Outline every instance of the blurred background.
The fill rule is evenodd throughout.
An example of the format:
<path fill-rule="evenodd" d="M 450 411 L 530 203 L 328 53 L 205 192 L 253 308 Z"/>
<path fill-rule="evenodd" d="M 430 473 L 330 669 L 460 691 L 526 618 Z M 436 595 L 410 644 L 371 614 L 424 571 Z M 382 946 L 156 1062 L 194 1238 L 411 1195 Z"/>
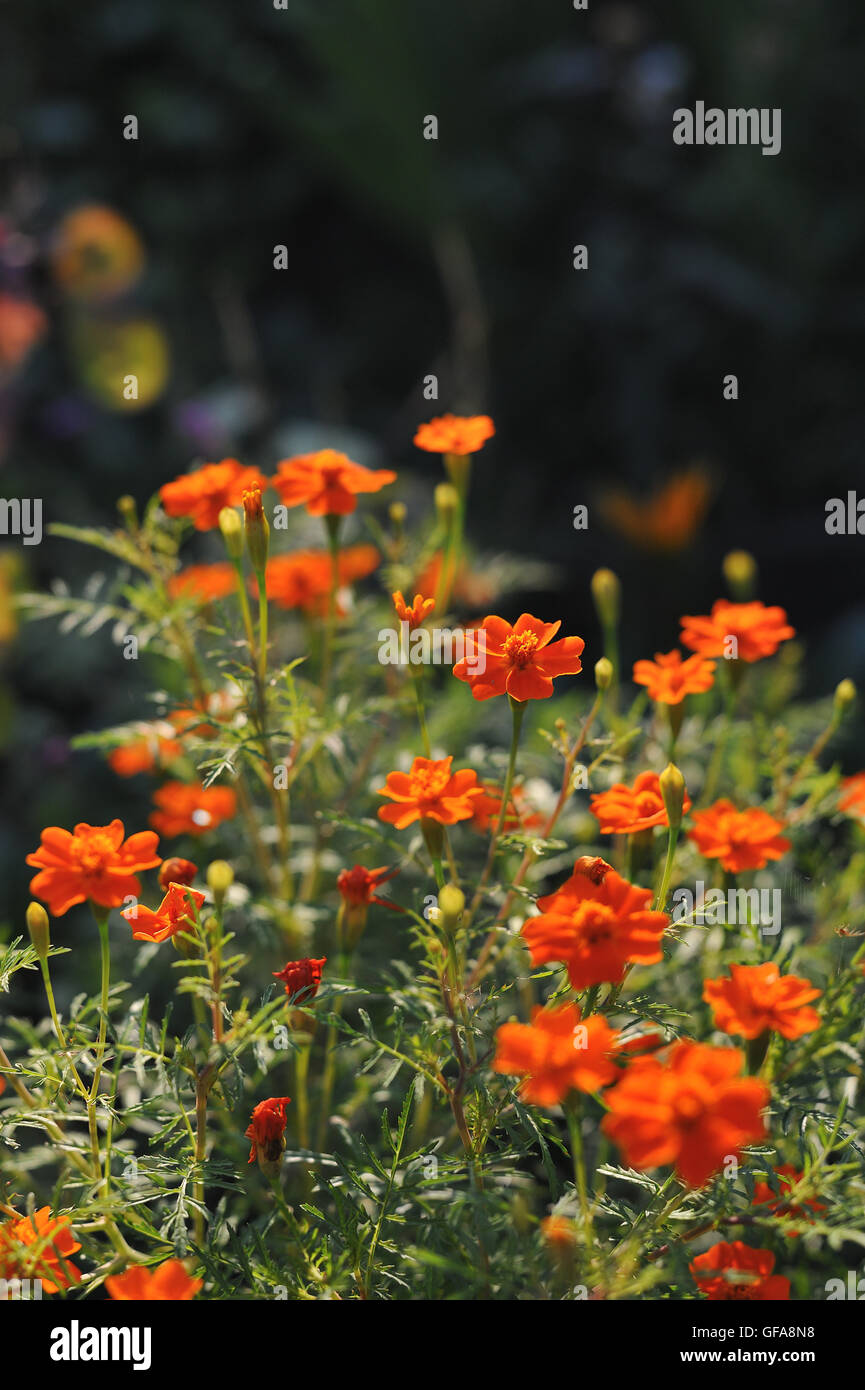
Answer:
<path fill-rule="evenodd" d="M 46 523 L 113 524 L 120 493 L 139 501 L 194 462 L 231 455 L 266 468 L 300 449 L 332 445 L 368 464 L 394 466 L 423 499 L 440 476 L 438 461 L 412 447 L 416 423 L 446 411 L 492 413 L 498 434 L 476 460 L 469 530 L 479 555 L 520 554 L 555 566 L 545 591 L 507 599 L 509 617 L 525 603 L 598 644 L 587 584 L 595 567 L 608 564 L 623 578 L 625 663 L 675 645 L 681 611 L 704 612 L 723 591 L 719 562 L 730 548 L 750 549 L 759 561 L 761 598 L 784 606 L 808 645 L 806 694 L 826 693 L 846 674 L 865 681 L 864 538 L 825 534 L 825 501 L 864 486 L 865 128 L 862 104 L 865 10 L 818 0 L 659 0 L 655 3 L 488 0 L 260 0 L 31 0 L 0 4 L 0 452 L 3 497 L 43 497 Z M 0 737 L 4 791 L 0 854 L 9 924 L 20 923 L 29 875 L 22 862 L 44 824 L 122 817 L 143 826 L 149 787 L 119 782 L 96 754 L 69 751 L 75 733 L 147 716 L 148 663 L 121 663 L 105 629 L 88 640 L 41 622 L 19 631 L 10 594 L 61 579 L 77 593 L 94 569 L 94 553 L 51 536 L 32 548 L 0 537 Z M 675 147 L 671 112 L 698 99 L 719 107 L 781 107 L 782 153 L 765 158 L 757 147 Z M 139 399 L 122 399 L 124 373 L 139 376 Z M 424 377 L 438 376 L 438 400 L 423 399 Z M 589 507 L 588 530 L 573 529 L 576 505 Z M 575 245 L 588 247 L 588 269 L 573 269 Z M 738 400 L 723 399 L 726 375 L 738 377 Z M 438 118 L 438 139 L 423 138 L 428 115 Z"/>

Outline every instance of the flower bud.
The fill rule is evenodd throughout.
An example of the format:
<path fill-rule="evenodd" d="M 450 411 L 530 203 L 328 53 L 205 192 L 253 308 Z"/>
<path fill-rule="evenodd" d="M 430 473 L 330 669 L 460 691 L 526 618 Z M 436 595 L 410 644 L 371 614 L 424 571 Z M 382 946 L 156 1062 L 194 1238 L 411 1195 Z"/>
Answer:
<path fill-rule="evenodd" d="M 50 942 L 49 917 L 44 907 L 39 903 L 31 902 L 26 911 L 26 921 L 32 943 L 40 959 L 45 960 L 48 954 Z"/>
<path fill-rule="evenodd" d="M 233 507 L 223 507 L 219 514 L 218 523 L 229 558 L 236 563 L 242 558 L 243 550 L 243 527 L 237 512 Z"/>
<path fill-rule="evenodd" d="M 257 574 L 263 573 L 266 568 L 269 544 L 269 525 L 264 514 L 260 488 L 254 486 L 242 493 L 244 513 L 246 541 L 251 562 Z"/>
<path fill-rule="evenodd" d="M 591 582 L 591 591 L 599 619 L 603 627 L 612 627 L 617 624 L 620 616 L 621 584 L 614 572 L 606 568 L 601 568 L 594 573 Z"/>
<path fill-rule="evenodd" d="M 677 831 L 681 825 L 685 793 L 685 782 L 681 772 L 671 761 L 660 775 L 659 782 L 671 831 Z"/>
<path fill-rule="evenodd" d="M 407 506 L 401 501 L 391 502 L 388 510 L 389 518 L 392 523 L 396 528 L 400 528 L 404 525 L 407 515 Z"/>
<path fill-rule="evenodd" d="M 599 691 L 604 691 L 610 686 L 614 673 L 614 669 L 610 660 L 606 657 L 602 657 L 596 662 L 594 670 L 596 686 Z"/>
<path fill-rule="evenodd" d="M 465 897 L 462 891 L 453 883 L 446 883 L 438 894 L 439 923 L 444 931 L 451 935 L 455 933 L 465 906 Z"/>
<path fill-rule="evenodd" d="M 131 495 L 123 495 L 117 501 L 117 509 L 127 528 L 130 532 L 134 532 L 137 528 L 138 522 L 136 501 Z"/>
<path fill-rule="evenodd" d="M 197 866 L 190 861 L 176 857 L 172 857 L 163 861 L 159 871 L 158 878 L 159 886 L 166 892 L 171 882 L 189 887 L 193 882 L 198 872 Z"/>
<path fill-rule="evenodd" d="M 208 866 L 206 877 L 208 887 L 213 895 L 215 903 L 219 908 L 234 880 L 234 873 L 230 865 L 225 860 L 215 860 Z"/>
<path fill-rule="evenodd" d="M 734 599 L 741 602 L 750 600 L 756 591 L 757 577 L 757 567 L 753 556 L 746 550 L 731 551 L 726 555 L 722 563 L 723 574 L 729 589 Z"/>
<path fill-rule="evenodd" d="M 434 490 L 434 497 L 436 510 L 441 521 L 449 522 L 456 512 L 459 505 L 459 495 L 456 488 L 450 483 L 439 483 Z"/>
<path fill-rule="evenodd" d="M 853 681 L 846 677 L 837 685 L 834 695 L 834 704 L 836 716 L 840 717 L 849 705 L 853 703 L 857 696 L 857 690 Z"/>

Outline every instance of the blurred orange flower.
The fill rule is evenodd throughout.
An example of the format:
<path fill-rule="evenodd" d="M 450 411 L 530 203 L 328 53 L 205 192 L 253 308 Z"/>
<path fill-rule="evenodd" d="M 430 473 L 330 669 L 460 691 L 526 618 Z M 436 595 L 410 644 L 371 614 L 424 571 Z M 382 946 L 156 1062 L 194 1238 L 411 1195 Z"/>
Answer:
<path fill-rule="evenodd" d="M 189 566 L 168 579 L 167 590 L 170 597 L 193 599 L 202 604 L 220 600 L 233 592 L 237 582 L 236 571 L 230 562 L 215 563 Z"/>
<path fill-rule="evenodd" d="M 547 1107 L 561 1103 L 572 1090 L 594 1092 L 613 1081 L 619 1073 L 609 1055 L 616 1047 L 617 1035 L 600 1014 L 591 1015 L 582 1025 L 580 1009 L 573 1004 L 567 1003 L 558 1007 L 533 1009 L 531 1024 L 507 1023 L 498 1029 L 496 1037 L 496 1054 L 491 1067 L 496 1072 L 527 1076 L 519 1087 L 520 1099 Z"/>
<path fill-rule="evenodd" d="M 332 579 L 330 557 L 326 551 L 311 549 L 273 557 L 268 561 L 266 573 L 267 596 L 279 607 L 286 609 L 298 608 L 309 614 L 320 616 L 326 612 Z M 373 545 L 361 544 L 340 550 L 338 558 L 338 583 L 346 587 L 373 572 L 380 562 L 380 554 Z"/>
<path fill-rule="evenodd" d="M 694 651 L 708 657 L 731 656 L 750 663 L 775 654 L 780 643 L 795 636 L 795 629 L 788 624 L 786 611 L 780 607 L 766 607 L 762 602 L 734 603 L 720 598 L 713 604 L 710 616 L 682 616 L 681 642 Z M 728 644 L 730 637 L 736 638 L 736 650 L 731 653 Z"/>
<path fill-rule="evenodd" d="M 474 569 L 470 570 L 464 562 L 454 565 L 452 561 L 448 568 L 452 579 L 451 590 L 453 597 L 476 610 L 487 608 L 500 592 L 501 586 L 497 581 L 493 570 L 481 571 Z M 438 592 L 442 569 L 443 556 L 441 551 L 435 551 L 415 580 L 415 590 L 425 594 Z"/>
<path fill-rule="evenodd" d="M 754 1039 L 767 1030 L 777 1032 L 787 1039 L 794 1039 L 819 1027 L 820 1020 L 816 1010 L 805 1006 L 822 994 L 806 979 L 792 975 L 781 976 L 776 964 L 770 962 L 756 965 L 730 965 L 731 978 L 722 977 L 704 982 L 703 998 L 713 1009 L 715 1026 L 725 1032 Z"/>
<path fill-rule="evenodd" d="M 662 960 L 661 938 L 670 921 L 665 913 L 651 910 L 652 892 L 627 882 L 611 869 L 601 876 L 577 865 L 571 877 L 554 893 L 536 900 L 542 914 L 526 921 L 521 929 L 535 966 L 559 960 L 566 965 L 572 988 L 581 990 L 603 982 L 618 984 L 623 981 L 628 963 L 652 964 Z"/>
<path fill-rule="evenodd" d="M 389 469 L 371 470 L 350 460 L 344 453 L 329 449 L 296 456 L 280 462 L 271 484 L 278 493 L 283 504 L 287 506 L 305 505 L 309 514 L 314 516 L 345 515 L 354 511 L 357 505 L 356 494 L 376 492 L 396 480 L 397 474 Z"/>
<path fill-rule="evenodd" d="M 657 702 L 670 705 L 680 704 L 688 694 L 705 692 L 712 687 L 716 663 L 697 653 L 683 660 L 680 652 L 676 649 L 668 653 L 656 653 L 653 661 L 646 659 L 637 661 L 633 668 L 633 681 L 647 687 L 650 697 Z"/>
<path fill-rule="evenodd" d="M 251 1140 L 251 1147 L 248 1163 L 254 1162 L 259 1155 L 259 1150 L 264 1161 L 270 1163 L 278 1161 L 285 1146 L 284 1135 L 286 1124 L 285 1107 L 291 1102 L 289 1097 L 268 1098 L 255 1106 L 253 1110 L 250 1124 L 245 1132 L 245 1137 Z"/>
<path fill-rule="evenodd" d="M 804 1199 L 792 1205 L 785 1196 L 804 1179 L 804 1173 L 791 1164 L 783 1164 L 774 1169 L 778 1191 L 774 1190 L 766 1179 L 755 1182 L 752 1200 L 754 1205 L 764 1205 L 774 1214 L 780 1217 L 798 1218 L 805 1224 L 810 1224 L 813 1218 L 808 1216 L 808 1208 L 816 1214 L 826 1209 L 824 1204 L 815 1199 Z M 785 1235 L 794 1238 L 799 1233 L 794 1229 L 785 1229 Z"/>
<path fill-rule="evenodd" d="M 200 909 L 205 900 L 206 894 L 182 884 L 170 883 L 162 901 L 155 912 L 141 904 L 136 904 L 120 913 L 133 929 L 133 939 L 161 943 L 182 931 L 190 931 L 194 925 L 193 911 Z"/>
<path fill-rule="evenodd" d="M 478 671 L 479 662 L 465 659 L 456 663 L 453 669 L 454 677 L 469 684 L 474 698 L 484 700 L 506 693 L 518 701 L 547 698 L 553 694 L 555 677 L 580 673 L 582 667 L 580 657 L 585 645 L 582 638 L 574 636 L 552 642 L 562 622 L 546 623 L 524 612 L 513 626 L 501 617 L 491 615 L 484 618 L 481 628 L 484 637 L 476 640 L 486 655 L 484 671 Z"/>
<path fill-rule="evenodd" d="M 208 463 L 194 472 L 182 475 L 161 487 L 159 493 L 164 511 L 171 517 L 189 517 L 197 530 L 204 531 L 217 527 L 219 514 L 223 507 L 241 505 L 243 491 L 257 485 L 263 490 L 267 488 L 267 480 L 256 468 L 243 466 L 236 459 L 228 458 L 218 463 Z"/>
<path fill-rule="evenodd" d="M 718 859 L 725 870 L 735 873 L 762 868 L 771 860 L 778 860 L 791 848 L 791 842 L 779 834 L 784 827 L 782 822 L 776 820 L 763 809 L 752 808 L 739 812 L 730 800 L 722 799 L 707 808 L 694 813 L 694 828 L 687 833 L 704 857 Z"/>
<path fill-rule="evenodd" d="M 416 593 L 412 605 L 406 605 L 402 592 L 398 590 L 391 595 L 397 617 L 402 622 L 408 622 L 412 630 L 420 625 L 432 611 L 435 607 L 435 599 L 426 598 L 420 593 Z"/>
<path fill-rule="evenodd" d="M 865 772 L 861 772 L 842 780 L 841 787 L 843 793 L 839 800 L 839 808 L 855 818 L 865 822 Z"/>
<path fill-rule="evenodd" d="M 768 1250 L 751 1248 L 739 1241 L 717 1243 L 690 1263 L 690 1269 L 697 1285 L 709 1300 L 782 1301 L 789 1299 L 790 1281 L 785 1277 L 772 1274 L 776 1257 Z"/>
<path fill-rule="evenodd" d="M 21 365 L 37 342 L 43 337 L 48 327 L 48 319 L 39 306 L 32 301 L 0 292 L 0 369 L 14 369 Z"/>
<path fill-rule="evenodd" d="M 429 452 L 464 456 L 479 451 L 495 433 L 494 423 L 489 416 L 462 417 L 446 414 L 419 426 L 414 438 L 415 446 Z"/>
<path fill-rule="evenodd" d="M 762 1110 L 770 1098 L 769 1088 L 756 1078 L 741 1077 L 744 1055 L 739 1049 L 714 1047 L 682 1040 L 674 1044 L 665 1062 L 654 1056 L 639 1057 L 630 1062 L 621 1080 L 604 1096 L 610 1112 L 601 1125 L 622 1151 L 627 1164 L 642 1171 L 674 1163 L 680 1177 L 690 1188 L 701 1188 L 729 1157 L 738 1156 L 743 1146 L 762 1139 L 766 1133 Z"/>
<path fill-rule="evenodd" d="M 108 756 L 108 762 L 113 771 L 120 777 L 130 777 L 143 772 L 150 772 L 158 765 L 162 766 L 181 756 L 183 751 L 180 742 L 160 731 L 160 726 L 154 726 L 153 732 L 146 733 L 111 751 Z"/>
<path fill-rule="evenodd" d="M 0 1278 L 7 1280 L 39 1278 L 43 1291 L 52 1294 L 81 1281 L 81 1273 L 67 1258 L 80 1250 L 82 1245 L 74 1240 L 70 1228 L 70 1218 L 66 1216 L 54 1217 L 49 1207 L 45 1206 L 33 1212 L 33 1216 L 15 1217 L 0 1224 Z"/>
<path fill-rule="evenodd" d="M 188 784 L 175 780 L 167 782 L 154 792 L 153 799 L 158 809 L 150 815 L 150 824 L 163 836 L 174 837 L 184 834 L 201 835 L 236 815 L 236 794 L 231 788 L 214 786 L 205 789 L 199 784 Z"/>
<path fill-rule="evenodd" d="M 113 298 L 126 291 L 138 280 L 144 265 L 144 249 L 139 235 L 130 223 L 112 208 L 102 205 L 84 205 L 73 210 L 62 219 L 56 231 L 51 258 L 53 273 L 62 290 L 77 299 L 89 302 L 98 302 Z"/>
<path fill-rule="evenodd" d="M 88 900 L 103 908 L 118 908 L 128 896 L 140 897 L 139 872 L 159 865 L 162 859 L 156 853 L 159 837 L 151 831 L 139 832 L 126 839 L 123 822 L 116 819 L 106 826 L 96 827 L 83 823 L 76 824 L 72 833 L 57 827 L 50 827 L 42 831 L 40 848 L 26 857 L 26 863 L 41 870 L 30 882 L 30 893 L 47 903 L 52 916 L 62 916 L 73 906 Z"/>
<path fill-rule="evenodd" d="M 681 550 L 690 543 L 704 520 L 711 498 L 712 488 L 708 472 L 700 465 L 695 465 L 672 475 L 663 486 L 646 499 L 636 499 L 625 489 L 612 490 L 603 495 L 600 501 L 600 512 L 606 522 L 635 545 L 647 550 L 671 552 Z"/>
<path fill-rule="evenodd" d="M 517 829 L 527 830 L 536 828 L 544 824 L 545 818 L 542 814 L 532 809 L 526 799 L 524 790 L 520 784 L 513 784 L 505 820 L 503 827 L 505 831 Z M 483 795 L 473 802 L 472 827 L 484 835 L 497 823 L 501 810 L 502 788 L 487 784 L 483 784 Z"/>
<path fill-rule="evenodd" d="M 105 1285 L 111 1299 L 121 1301 L 188 1301 L 194 1298 L 203 1285 L 203 1279 L 190 1277 L 181 1261 L 172 1258 L 151 1271 L 142 1265 L 129 1266 L 122 1274 L 106 1277 Z"/>
<path fill-rule="evenodd" d="M 592 795 L 590 799 L 590 810 L 599 822 L 601 834 L 634 834 L 657 826 L 668 825 L 668 820 L 658 774 L 651 771 L 645 771 L 637 775 L 632 788 L 623 783 L 616 783 L 606 791 Z M 691 803 L 686 791 L 683 804 L 683 815 L 689 811 Z"/>
<path fill-rule="evenodd" d="M 403 829 L 417 820 L 433 820 L 447 826 L 472 817 L 474 800 L 482 793 L 475 771 L 468 769 L 451 772 L 452 756 L 441 760 L 432 760 L 419 756 L 414 759 L 410 772 L 393 771 L 387 775 L 385 785 L 377 790 L 377 794 L 387 797 L 395 804 L 379 807 L 378 814 L 380 819 L 393 825 L 398 829 Z"/>

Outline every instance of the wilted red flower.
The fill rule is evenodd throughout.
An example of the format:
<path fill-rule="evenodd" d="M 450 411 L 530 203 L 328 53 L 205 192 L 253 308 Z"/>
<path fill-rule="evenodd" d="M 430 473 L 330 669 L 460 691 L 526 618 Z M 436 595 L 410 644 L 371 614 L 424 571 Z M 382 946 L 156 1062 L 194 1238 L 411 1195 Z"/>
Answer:
<path fill-rule="evenodd" d="M 655 827 L 669 824 L 658 774 L 652 771 L 644 771 L 637 776 L 632 787 L 622 783 L 616 783 L 606 791 L 592 795 L 590 799 L 590 810 L 599 822 L 601 834 L 633 834 Z M 690 799 L 685 792 L 682 811 L 685 815 L 691 807 Z"/>
<path fill-rule="evenodd" d="M 818 1213 L 826 1209 L 824 1204 L 813 1198 L 798 1200 L 795 1204 L 788 1201 L 786 1195 L 804 1179 L 804 1173 L 791 1164 L 783 1164 L 774 1169 L 774 1175 L 777 1181 L 778 1192 L 773 1188 L 767 1180 L 763 1179 L 755 1183 L 752 1200 L 754 1205 L 764 1205 L 774 1214 L 780 1217 L 798 1218 L 806 1225 L 811 1223 L 813 1219 L 807 1212 Z M 799 1233 L 795 1228 L 785 1229 L 784 1234 L 794 1239 Z"/>
<path fill-rule="evenodd" d="M 419 819 L 438 821 L 446 826 L 472 817 L 474 799 L 482 794 L 475 771 L 468 769 L 451 772 L 452 756 L 439 760 L 432 760 L 419 756 L 414 759 L 410 772 L 393 771 L 387 775 L 385 786 L 377 789 L 377 794 L 387 797 L 396 804 L 379 807 L 378 817 L 401 830 Z"/>
<path fill-rule="evenodd" d="M 237 582 L 237 576 L 233 565 L 229 561 L 189 566 L 171 577 L 166 585 L 169 597 L 190 599 L 202 604 L 218 601 L 234 592 Z"/>
<path fill-rule="evenodd" d="M 278 464 L 277 473 L 271 481 L 285 506 L 305 505 L 309 514 L 316 516 L 348 514 L 356 510 L 356 494 L 376 492 L 396 480 L 397 474 L 389 469 L 370 470 L 352 461 L 343 453 L 330 449 L 325 449 L 313 453 L 295 456 Z"/>
<path fill-rule="evenodd" d="M 154 792 L 153 799 L 158 809 L 150 815 L 150 824 L 166 837 L 175 837 L 182 834 L 201 835 L 213 829 L 236 814 L 237 795 L 231 788 L 214 786 L 205 789 L 199 784 L 188 784 L 178 781 L 169 781 Z"/>
<path fill-rule="evenodd" d="M 142 1265 L 129 1266 L 122 1274 L 106 1277 L 105 1285 L 111 1299 L 121 1301 L 188 1301 L 194 1298 L 203 1285 L 203 1279 L 190 1277 L 181 1261 L 172 1258 L 151 1271 Z"/>
<path fill-rule="evenodd" d="M 495 433 L 493 421 L 489 416 L 459 417 L 452 414 L 446 414 L 419 426 L 414 437 L 415 446 L 429 452 L 464 456 L 479 451 Z"/>
<path fill-rule="evenodd" d="M 771 1251 L 751 1248 L 739 1241 L 729 1243 L 720 1242 L 691 1262 L 690 1269 L 697 1285 L 709 1300 L 780 1301 L 789 1300 L 790 1282 L 786 1277 L 773 1275 L 775 1258 Z"/>
<path fill-rule="evenodd" d="M 241 465 L 236 459 L 228 458 L 218 463 L 209 463 L 193 473 L 185 474 L 161 487 L 159 493 L 163 508 L 169 517 L 190 517 L 196 529 L 203 531 L 218 526 L 219 514 L 223 507 L 240 505 L 244 491 L 254 486 L 266 489 L 267 481 L 258 469 Z"/>
<path fill-rule="evenodd" d="M 319 616 L 326 613 L 332 584 L 332 570 L 330 558 L 326 551 L 310 549 L 269 558 L 266 570 L 266 582 L 267 596 L 279 607 L 286 609 L 298 608 L 307 613 Z M 361 544 L 340 550 L 337 563 L 337 578 L 340 586 L 347 586 L 375 571 L 380 561 L 380 554 L 373 545 Z"/>
<path fill-rule="evenodd" d="M 793 975 L 781 976 L 776 964 L 770 962 L 756 965 L 730 965 L 731 977 L 704 981 L 703 999 L 713 1008 L 715 1026 L 723 1031 L 753 1040 L 767 1030 L 777 1032 L 787 1039 L 795 1039 L 819 1027 L 820 1019 L 815 1010 L 806 1006 L 822 993 L 807 980 Z"/>
<path fill-rule="evenodd" d="M 714 602 L 710 616 L 684 616 L 681 620 L 682 627 L 681 640 L 684 645 L 705 656 L 729 656 L 728 639 L 735 636 L 737 647 L 734 656 L 748 663 L 773 655 L 781 643 L 795 636 L 795 630 L 788 624 L 786 611 L 780 607 L 766 607 L 762 602 L 734 603 L 721 599 Z"/>
<path fill-rule="evenodd" d="M 616 1046 L 617 1036 L 600 1014 L 592 1015 L 582 1024 L 579 1007 L 567 1003 L 558 1007 L 533 1009 L 531 1024 L 507 1023 L 498 1028 L 496 1039 L 496 1054 L 491 1067 L 496 1072 L 527 1076 L 518 1089 L 522 1100 L 548 1107 L 561 1103 L 572 1090 L 594 1092 L 613 1081 L 619 1073 L 610 1056 Z"/>
<path fill-rule="evenodd" d="M 165 892 L 171 883 L 187 886 L 191 885 L 198 873 L 198 867 L 190 861 L 177 857 L 172 857 L 165 860 L 160 868 L 158 876 L 159 887 Z"/>
<path fill-rule="evenodd" d="M 782 822 L 776 820 L 763 809 L 753 808 L 739 812 L 729 800 L 721 799 L 708 808 L 694 813 L 694 827 L 687 833 L 704 857 L 718 859 L 725 870 L 733 874 L 762 868 L 771 860 L 778 860 L 791 848 L 791 842 L 779 834 L 784 827 Z"/>
<path fill-rule="evenodd" d="M 668 653 L 655 653 L 654 662 L 646 659 L 637 661 L 633 668 L 633 681 L 647 687 L 650 696 L 654 701 L 669 705 L 680 704 L 688 694 L 705 692 L 712 687 L 716 663 L 697 653 L 683 660 L 680 652 L 676 649 Z"/>
<path fill-rule="evenodd" d="M 420 625 L 432 611 L 435 607 L 435 599 L 426 598 L 420 593 L 416 593 L 412 605 L 407 605 L 403 597 L 402 592 L 398 590 L 391 595 L 397 617 L 402 622 L 408 622 L 412 630 Z"/>
<path fill-rule="evenodd" d="M 552 642 L 562 622 L 546 623 L 524 612 L 514 625 L 495 615 L 485 617 L 481 626 L 485 662 L 483 671 L 478 669 L 480 663 L 466 659 L 455 663 L 453 675 L 469 684 L 474 698 L 481 701 L 505 693 L 520 701 L 549 698 L 554 692 L 553 679 L 558 676 L 577 674 L 582 670 L 580 657 L 585 645 L 582 638 L 574 636 Z"/>
<path fill-rule="evenodd" d="M 47 903 L 52 916 L 62 916 L 73 906 L 88 900 L 103 908 L 117 908 L 130 896 L 139 897 L 141 889 L 137 873 L 157 866 L 162 862 L 156 851 L 159 836 L 150 831 L 140 832 L 125 839 L 124 823 L 117 818 L 106 826 L 96 827 L 83 823 L 76 824 L 72 833 L 55 826 L 42 831 L 40 848 L 26 857 L 26 863 L 41 870 L 30 882 L 30 894 Z"/>
<path fill-rule="evenodd" d="M 80 1271 L 67 1259 L 82 1247 L 72 1236 L 69 1216 L 53 1217 L 50 1207 L 44 1206 L 30 1216 L 16 1217 L 0 1224 L 0 1278 L 7 1280 L 39 1278 L 44 1291 L 50 1294 L 67 1288 L 81 1280 Z"/>
<path fill-rule="evenodd" d="M 285 1107 L 291 1102 L 289 1097 L 267 1099 L 257 1104 L 253 1110 L 250 1124 L 245 1132 L 245 1137 L 251 1140 L 251 1148 L 248 1162 L 252 1163 L 256 1158 L 270 1164 L 278 1162 L 285 1147 L 284 1133 L 286 1125 Z"/>
<path fill-rule="evenodd" d="M 201 908 L 206 895 L 183 884 L 171 883 L 161 903 L 155 912 L 141 904 L 136 904 L 121 912 L 121 916 L 132 926 L 134 939 L 161 943 L 182 931 L 189 931 L 194 924 L 193 911 Z"/>
<path fill-rule="evenodd" d="M 638 1057 L 629 1063 L 620 1081 L 604 1096 L 609 1112 L 601 1126 L 619 1146 L 628 1164 L 642 1171 L 674 1163 L 680 1177 L 691 1188 L 701 1188 L 729 1157 L 738 1157 L 743 1146 L 765 1137 L 765 1123 L 761 1112 L 771 1097 L 767 1086 L 755 1078 L 741 1077 L 744 1055 L 739 1049 L 714 1047 L 682 1040 L 674 1044 L 665 1062 L 654 1056 Z"/>
<path fill-rule="evenodd" d="M 555 893 L 538 899 L 541 915 L 528 919 L 522 927 L 522 934 L 529 948 L 534 966 L 561 960 L 566 966 L 573 989 L 580 990 L 605 982 L 619 985 L 623 980 L 628 963 L 651 964 L 662 960 L 661 938 L 669 923 L 666 913 L 650 910 L 652 892 L 629 883 L 611 869 L 600 878 L 576 867 L 571 877 Z"/>
<path fill-rule="evenodd" d="M 298 1005 L 310 1002 L 315 996 L 320 985 L 323 967 L 328 958 L 324 957 L 319 959 L 309 958 L 288 962 L 280 972 L 273 972 L 275 978 L 284 982 L 286 995 L 291 999 L 293 1004 Z"/>

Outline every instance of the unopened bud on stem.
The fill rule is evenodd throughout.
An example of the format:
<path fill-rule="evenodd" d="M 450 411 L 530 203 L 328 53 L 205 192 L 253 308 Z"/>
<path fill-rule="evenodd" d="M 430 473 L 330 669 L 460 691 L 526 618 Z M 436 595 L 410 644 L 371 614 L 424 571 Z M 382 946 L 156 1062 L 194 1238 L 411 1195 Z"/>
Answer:
<path fill-rule="evenodd" d="M 39 903 L 31 902 L 26 911 L 26 922 L 33 946 L 41 960 L 47 959 L 50 944 L 50 936 L 49 917 L 44 907 Z"/>
<path fill-rule="evenodd" d="M 660 775 L 659 782 L 670 828 L 674 832 L 678 831 L 682 821 L 683 809 L 685 794 L 685 783 L 682 773 L 671 761 Z"/>

